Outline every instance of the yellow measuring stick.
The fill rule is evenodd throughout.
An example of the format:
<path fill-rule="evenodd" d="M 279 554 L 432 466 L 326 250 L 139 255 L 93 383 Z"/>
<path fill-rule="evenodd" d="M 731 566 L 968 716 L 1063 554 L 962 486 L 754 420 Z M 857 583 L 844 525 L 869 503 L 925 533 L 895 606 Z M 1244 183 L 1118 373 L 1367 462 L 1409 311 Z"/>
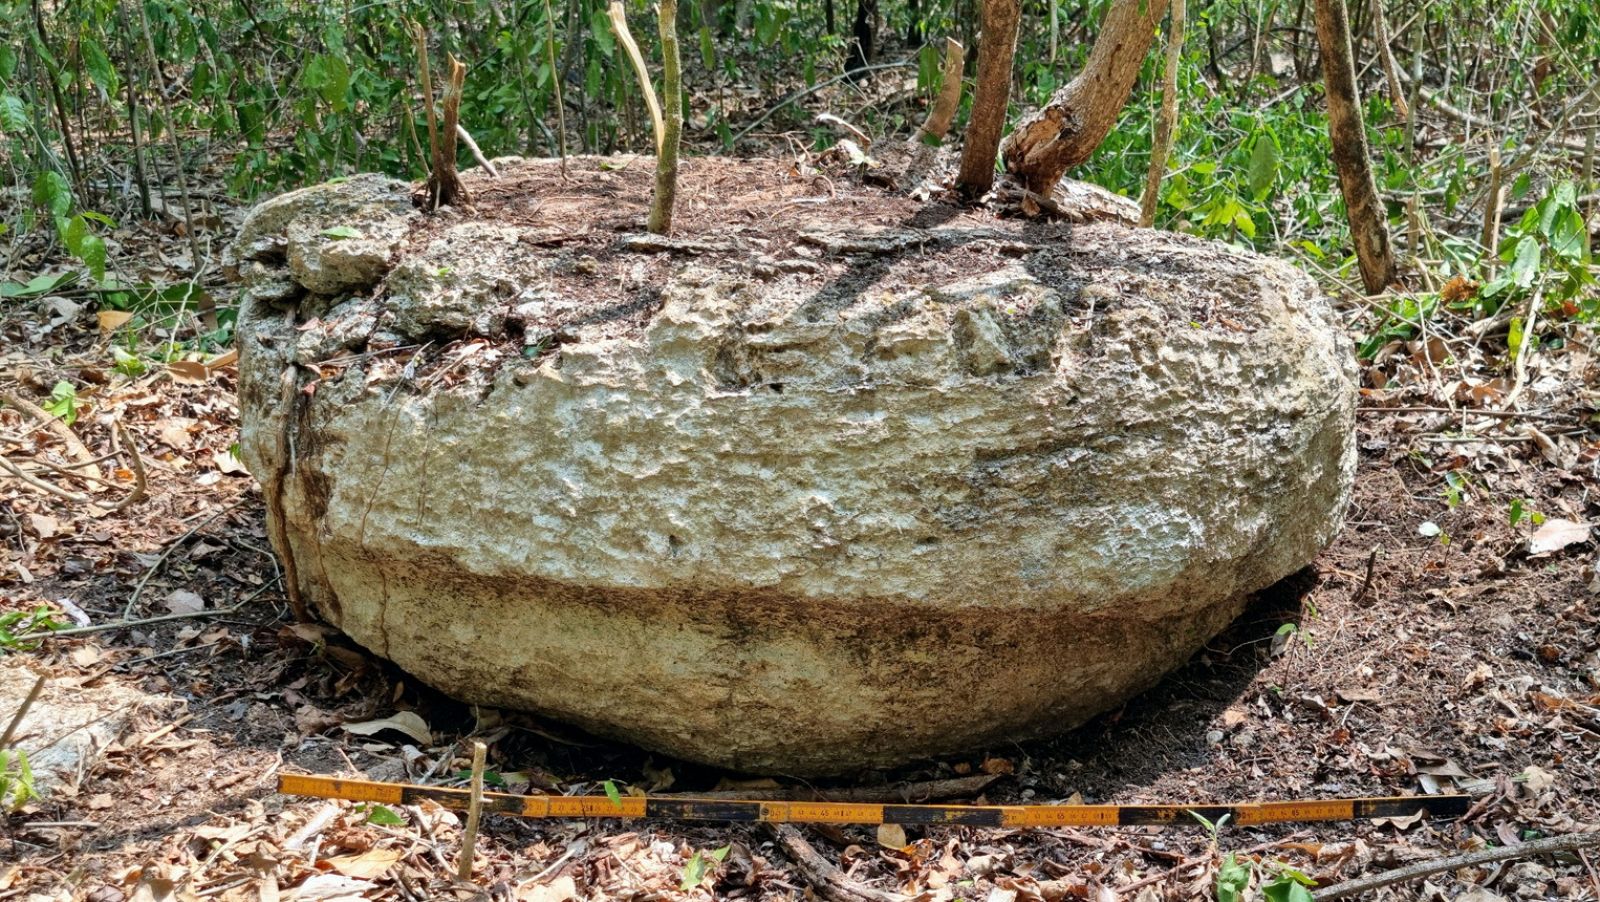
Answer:
<path fill-rule="evenodd" d="M 1098 805 L 966 805 L 888 804 L 794 801 L 757 801 L 655 796 L 573 796 L 523 795 L 484 792 L 482 799 L 483 811 L 530 818 L 645 818 L 729 822 L 938 825 L 1001 827 L 1199 826 L 1197 815 L 1215 824 L 1226 815 L 1234 825 L 1250 825 L 1412 816 L 1420 812 L 1435 818 L 1459 817 L 1468 811 L 1472 799 L 1465 795 L 1406 796 L 1224 804 Z M 467 789 L 368 781 L 323 776 L 286 774 L 279 777 L 278 791 L 284 794 L 404 806 L 428 800 L 450 809 L 467 810 L 471 794 Z"/>

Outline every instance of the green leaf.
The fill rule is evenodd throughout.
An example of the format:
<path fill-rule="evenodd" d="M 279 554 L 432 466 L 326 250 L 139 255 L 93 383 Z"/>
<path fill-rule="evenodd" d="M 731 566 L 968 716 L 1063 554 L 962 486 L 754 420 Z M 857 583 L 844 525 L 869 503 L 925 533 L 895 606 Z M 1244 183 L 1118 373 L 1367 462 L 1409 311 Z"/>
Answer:
<path fill-rule="evenodd" d="M 118 89 L 119 81 L 115 70 L 106 52 L 99 42 L 91 38 L 86 38 L 79 43 L 85 69 L 93 82 L 109 95 L 114 95 Z"/>
<path fill-rule="evenodd" d="M 44 295 L 59 288 L 69 286 L 78 279 L 78 273 L 71 271 L 58 273 L 38 275 L 26 283 L 0 283 L 0 298 L 24 298 Z"/>
<path fill-rule="evenodd" d="M 1509 508 L 1509 525 L 1514 527 L 1520 522 L 1524 515 L 1524 505 L 1522 499 L 1518 498 L 1511 501 Z"/>
<path fill-rule="evenodd" d="M 72 198 L 71 188 L 66 178 L 59 172 L 47 169 L 37 174 L 32 187 L 32 196 L 37 205 L 55 218 L 65 218 L 70 210 Z"/>
<path fill-rule="evenodd" d="M 105 274 L 107 255 L 107 249 L 105 241 L 91 231 L 86 217 L 81 214 L 71 218 L 63 234 L 63 242 L 71 253 L 81 259 L 87 266 L 96 281 L 102 280 Z"/>
<path fill-rule="evenodd" d="M 605 780 L 602 785 L 605 793 L 607 797 L 616 808 L 622 809 L 621 793 L 613 780 Z"/>
<path fill-rule="evenodd" d="M 20 138 L 26 133 L 28 127 L 27 106 L 19 97 L 9 94 L 0 94 L 0 131 L 12 136 Z"/>
<path fill-rule="evenodd" d="M 0 80 L 10 80 L 15 73 L 18 61 L 17 51 L 9 44 L 0 44 Z"/>
<path fill-rule="evenodd" d="M 119 372 L 132 378 L 136 378 L 146 372 L 147 366 L 138 356 L 119 346 L 112 346 L 111 351 L 114 363 L 114 368 Z"/>
<path fill-rule="evenodd" d="M 70 382 L 58 381 L 53 388 L 50 399 L 46 404 L 42 405 L 45 410 L 62 421 L 69 426 L 75 422 L 78 410 L 78 404 L 75 387 Z"/>
<path fill-rule="evenodd" d="M 1529 236 L 1520 239 L 1515 246 L 1513 260 L 1506 276 L 1517 287 L 1523 289 L 1530 288 L 1539 271 L 1542 255 L 1540 247 L 1536 239 Z"/>
<path fill-rule="evenodd" d="M 596 9 L 591 12 L 590 23 L 590 33 L 595 45 L 601 54 L 609 58 L 613 55 L 615 44 L 610 20 L 605 11 L 600 9 Z"/>
<path fill-rule="evenodd" d="M 699 45 L 702 62 L 705 68 L 709 70 L 714 68 L 715 62 L 714 46 L 711 33 L 709 29 L 702 27 L 699 33 Z"/>
<path fill-rule="evenodd" d="M 1246 862 L 1242 862 L 1231 852 L 1225 857 L 1218 870 L 1217 877 L 1217 902 L 1243 902 L 1244 896 L 1249 886 L 1251 875 L 1250 865 Z"/>
<path fill-rule="evenodd" d="M 1287 876 L 1280 876 L 1262 887 L 1263 895 L 1268 902 L 1313 902 L 1313 896 L 1307 886 L 1298 881 Z"/>
<path fill-rule="evenodd" d="M 1557 216 L 1548 235 L 1550 250 L 1558 257 L 1573 263 L 1587 263 L 1589 258 L 1589 238 L 1583 215 L 1576 209 L 1568 208 Z"/>
<path fill-rule="evenodd" d="M 336 112 L 344 112 L 348 107 L 348 96 L 351 85 L 351 71 L 346 61 L 340 57 L 327 54 L 318 54 L 307 63 L 302 76 L 302 85 L 315 93 Z"/>
<path fill-rule="evenodd" d="M 352 227 L 348 226 L 337 226 L 325 229 L 320 232 L 322 236 L 338 239 L 351 239 L 364 237 L 359 231 Z"/>
<path fill-rule="evenodd" d="M 704 878 L 707 866 L 707 862 L 700 852 L 696 851 L 684 869 L 680 890 L 684 892 L 688 892 L 698 886 Z"/>
<path fill-rule="evenodd" d="M 1248 171 L 1248 184 L 1251 192 L 1257 201 L 1265 200 L 1270 193 L 1279 167 L 1279 157 L 1276 143 L 1270 134 L 1264 134 L 1257 138 L 1251 153 Z"/>
<path fill-rule="evenodd" d="M 404 826 L 406 822 L 401 816 L 388 807 L 377 804 L 371 804 L 368 809 L 366 823 L 375 825 L 388 826 Z"/>

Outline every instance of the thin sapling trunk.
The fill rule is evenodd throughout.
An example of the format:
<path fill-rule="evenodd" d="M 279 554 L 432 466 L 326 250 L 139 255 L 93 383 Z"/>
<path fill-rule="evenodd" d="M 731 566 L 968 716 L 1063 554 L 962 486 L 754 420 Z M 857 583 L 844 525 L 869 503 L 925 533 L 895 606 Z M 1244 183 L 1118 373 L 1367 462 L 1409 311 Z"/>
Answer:
<path fill-rule="evenodd" d="M 655 186 L 647 227 L 651 233 L 665 235 L 670 233 L 675 200 L 682 118 L 681 61 L 676 27 L 677 0 L 661 0 L 659 11 L 659 25 L 663 63 L 662 97 L 665 106 L 657 159 Z"/>
<path fill-rule="evenodd" d="M 1369 295 L 1380 293 L 1396 279 L 1396 268 L 1383 205 L 1379 197 L 1371 168 L 1353 58 L 1349 24 L 1344 0 L 1315 0 L 1314 14 L 1325 79 L 1332 155 L 1338 174 L 1363 283 Z"/>
<path fill-rule="evenodd" d="M 1151 158 L 1141 205 L 1140 225 L 1147 227 L 1153 226 L 1158 203 L 1160 187 L 1175 132 L 1177 113 L 1176 109 L 1177 73 L 1180 64 L 1185 25 L 1186 0 L 1171 0 L 1169 16 L 1169 33 L 1167 42 L 1161 107 L 1153 138 Z"/>
<path fill-rule="evenodd" d="M 981 37 L 979 46 L 977 82 L 957 179 L 957 188 L 968 198 L 982 197 L 992 187 L 995 175 L 995 165 L 1004 128 L 1012 77 L 1013 60 L 1019 27 L 1021 7 L 1020 0 L 983 0 L 981 8 Z"/>

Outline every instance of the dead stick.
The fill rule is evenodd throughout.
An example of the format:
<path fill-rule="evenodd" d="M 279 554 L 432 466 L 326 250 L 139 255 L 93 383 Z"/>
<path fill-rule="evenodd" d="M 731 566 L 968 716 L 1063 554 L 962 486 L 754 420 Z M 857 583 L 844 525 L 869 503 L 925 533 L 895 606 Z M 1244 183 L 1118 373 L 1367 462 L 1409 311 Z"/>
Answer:
<path fill-rule="evenodd" d="M 943 66 L 940 92 L 931 108 L 927 117 L 913 139 L 916 143 L 930 140 L 941 141 L 946 136 L 959 106 L 963 91 L 964 46 L 953 38 L 947 38 Z"/>
<path fill-rule="evenodd" d="M 643 57 L 627 25 L 623 4 L 618 0 L 612 0 L 608 8 L 608 16 L 618 39 L 622 44 L 635 71 L 652 122 L 655 147 L 659 153 L 665 139 L 663 113 L 657 98 Z"/>
<path fill-rule="evenodd" d="M 67 445 L 70 452 L 80 461 L 79 466 L 87 467 L 95 465 L 99 462 L 88 450 L 77 436 L 62 420 L 30 401 L 0 389 L 0 404 L 12 406 L 29 414 L 43 426 L 61 438 Z M 99 475 L 98 466 L 91 471 Z"/>
<path fill-rule="evenodd" d="M 1599 899 L 1600 897 L 1600 874 L 1598 874 L 1584 851 L 1580 850 L 1577 853 L 1590 879 L 1591 884 L 1594 888 Z"/>
<path fill-rule="evenodd" d="M 784 853 L 823 898 L 836 902 L 901 902 L 905 897 L 866 886 L 850 879 L 837 867 L 829 862 L 810 845 L 796 828 L 786 824 L 763 824 L 765 832 L 775 840 Z"/>
<path fill-rule="evenodd" d="M 42 691 L 47 679 L 46 675 L 39 675 L 34 684 L 11 719 L 3 734 L 0 734 L 0 751 L 9 747 L 30 707 Z"/>
<path fill-rule="evenodd" d="M 480 741 L 473 741 L 473 750 L 470 789 L 471 793 L 467 821 L 463 832 L 462 845 L 457 867 L 457 878 L 465 882 L 471 880 L 473 867 L 474 851 L 481 816 L 483 796 L 483 784 L 486 755 L 486 745 Z"/>
<path fill-rule="evenodd" d="M 1363 581 L 1355 594 L 1351 598 L 1352 602 L 1358 602 L 1365 598 L 1371 588 L 1377 559 L 1382 546 L 1375 546 L 1371 550 L 1367 561 Z"/>
<path fill-rule="evenodd" d="M 147 484 L 143 462 L 136 448 L 129 439 L 119 423 L 116 429 L 130 455 L 132 468 L 135 478 L 135 485 L 128 495 L 115 504 L 107 504 L 84 495 L 67 490 L 34 476 L 0 454 L 0 468 L 25 483 L 39 490 L 75 504 L 85 504 L 97 507 L 106 514 L 120 512 L 145 497 Z"/>
<path fill-rule="evenodd" d="M 472 135 L 458 122 L 456 126 L 456 134 L 467 146 L 475 160 L 488 174 L 492 178 L 498 178 L 499 174 L 494 166 L 484 155 Z"/>
<path fill-rule="evenodd" d="M 1498 255 L 1498 237 L 1501 223 L 1502 183 L 1502 172 L 1500 150 L 1497 142 L 1489 146 L 1489 163 L 1490 167 L 1488 197 L 1484 213 L 1481 236 L 1487 277 L 1493 278 Z"/>
<path fill-rule="evenodd" d="M 1574 852 L 1584 849 L 1600 846 L 1600 833 L 1582 833 L 1546 838 L 1504 847 L 1480 850 L 1475 852 L 1435 859 L 1340 883 L 1315 892 L 1312 897 L 1318 902 L 1369 893 L 1383 887 L 1465 867 L 1492 862 L 1560 852 Z"/>
<path fill-rule="evenodd" d="M 16 637 L 16 642 L 20 642 L 56 638 L 65 638 L 108 631 L 149 625 L 180 620 L 225 616 L 236 612 L 253 599 L 273 583 L 269 582 L 263 588 L 237 604 L 226 608 L 178 613 L 134 620 L 121 620 L 88 626 L 38 632 Z"/>

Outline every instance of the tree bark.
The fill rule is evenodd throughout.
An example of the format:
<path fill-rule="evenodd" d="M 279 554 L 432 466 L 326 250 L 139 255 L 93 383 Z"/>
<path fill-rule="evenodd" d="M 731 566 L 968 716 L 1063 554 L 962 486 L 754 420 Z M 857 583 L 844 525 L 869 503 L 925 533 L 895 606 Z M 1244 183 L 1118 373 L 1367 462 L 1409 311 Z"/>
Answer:
<path fill-rule="evenodd" d="M 1362 112 L 1357 86 L 1348 19 L 1344 0 L 1315 0 L 1314 13 L 1326 87 L 1332 155 L 1338 174 L 1364 286 L 1371 295 L 1381 292 L 1396 279 L 1396 268 L 1385 215 L 1370 166 Z"/>
<path fill-rule="evenodd" d="M 980 10 L 981 22 L 977 82 L 958 173 L 957 186 L 966 197 L 975 198 L 985 194 L 993 185 L 996 161 L 1006 117 L 1012 78 L 1013 60 L 1020 22 L 1021 0 L 984 0 Z"/>
<path fill-rule="evenodd" d="M 1006 169 L 1032 192 L 1047 198 L 1066 171 L 1088 159 L 1113 127 L 1134 86 L 1144 58 L 1154 39 L 1157 24 L 1166 11 L 1168 0 L 1116 0 L 1108 11 L 1084 70 L 1056 93 L 1044 108 L 1020 124 L 1007 139 L 1003 151 Z"/>
<path fill-rule="evenodd" d="M 670 234 L 675 200 L 683 105 L 681 82 L 681 62 L 676 29 L 677 0 L 661 0 L 659 7 L 659 29 L 663 62 L 662 99 L 664 105 L 662 138 L 658 152 L 654 192 L 647 225 L 649 232 L 660 235 Z"/>

